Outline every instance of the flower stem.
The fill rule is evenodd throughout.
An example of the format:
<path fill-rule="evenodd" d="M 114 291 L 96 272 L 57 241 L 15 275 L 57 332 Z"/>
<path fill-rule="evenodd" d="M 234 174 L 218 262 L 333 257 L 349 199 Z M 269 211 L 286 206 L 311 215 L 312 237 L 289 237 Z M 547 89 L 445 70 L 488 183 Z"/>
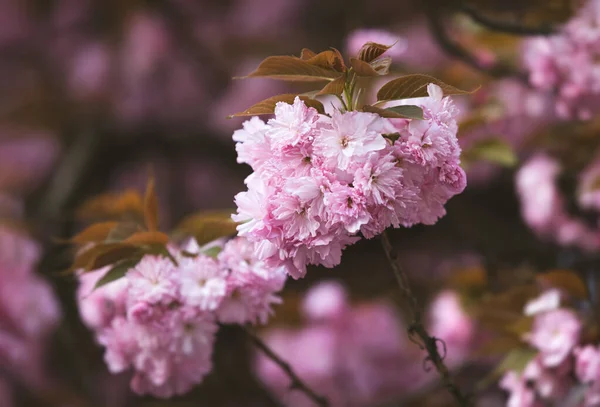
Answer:
<path fill-rule="evenodd" d="M 261 350 L 264 354 L 281 368 L 291 380 L 290 389 L 296 389 L 302 392 L 308 397 L 317 405 L 320 407 L 330 407 L 327 398 L 316 393 L 298 377 L 289 364 L 283 360 L 272 350 L 257 336 L 246 327 L 242 327 L 243 330 L 257 348 Z"/>
<path fill-rule="evenodd" d="M 401 266 L 398 260 L 398 255 L 390 241 L 386 231 L 384 231 L 380 237 L 383 248 L 403 295 L 407 301 L 409 314 L 412 321 L 408 328 L 408 334 L 412 341 L 418 344 L 428 355 L 425 360 L 431 362 L 435 367 L 444 385 L 449 392 L 460 406 L 466 407 L 471 405 L 470 401 L 460 390 L 454 382 L 446 365 L 443 360 L 445 356 L 440 355 L 438 348 L 438 342 L 444 343 L 441 339 L 430 336 L 423 323 L 420 306 L 410 287 L 407 276 Z M 419 342 L 415 339 L 415 335 L 421 341 Z"/>

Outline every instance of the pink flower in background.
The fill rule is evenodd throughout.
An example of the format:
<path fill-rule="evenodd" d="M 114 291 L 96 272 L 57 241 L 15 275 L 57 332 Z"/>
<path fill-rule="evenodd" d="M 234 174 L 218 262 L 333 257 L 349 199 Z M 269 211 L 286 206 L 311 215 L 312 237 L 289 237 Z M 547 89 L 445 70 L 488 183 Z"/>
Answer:
<path fill-rule="evenodd" d="M 553 240 L 562 245 L 569 246 L 575 246 L 587 251 L 596 251 L 600 246 L 600 234 L 598 230 L 589 227 L 581 220 L 570 215 L 567 211 L 564 199 L 557 187 L 557 178 L 560 172 L 560 167 L 557 161 L 545 155 L 538 154 L 531 158 L 521 167 L 516 176 L 516 187 L 520 200 L 521 212 L 526 224 L 542 237 Z"/>
<path fill-rule="evenodd" d="M 505 407 L 542 407 L 542 403 L 536 400 L 536 399 L 534 390 L 529 387 L 525 378 L 521 377 L 516 373 L 510 370 L 502 379 L 499 384 L 501 388 L 509 392 L 511 394 Z"/>
<path fill-rule="evenodd" d="M 272 313 L 272 305 L 281 302 L 276 292 L 282 289 L 286 276 L 284 270 L 270 268 L 262 261 L 256 259 L 254 245 L 241 238 L 237 238 L 225 243 L 221 239 L 201 247 L 192 239 L 182 247 L 189 253 L 185 256 L 175 247 L 170 247 L 177 260 L 175 265 L 170 258 L 148 255 L 144 256 L 136 266 L 128 270 L 124 277 L 97 288 L 96 283 L 108 272 L 108 268 L 79 274 L 80 284 L 77 298 L 82 319 L 95 334 L 97 342 L 105 348 L 105 361 L 111 373 L 119 373 L 131 369 L 135 370 L 130 386 L 137 394 L 150 394 L 157 397 L 166 398 L 186 393 L 212 370 L 212 354 L 218 320 L 224 323 L 264 323 Z M 209 249 L 222 250 L 217 258 L 209 256 Z"/>
<path fill-rule="evenodd" d="M 541 352 L 541 360 L 544 366 L 551 367 L 557 366 L 563 362 L 577 344 L 579 340 L 579 336 L 581 329 L 581 323 L 574 312 L 566 309 L 557 309 L 536 315 L 532 331 L 527 337 L 528 342 L 535 347 Z"/>
<path fill-rule="evenodd" d="M 597 45 L 600 34 L 598 23 L 600 16 L 600 2 L 596 0 L 590 0 L 557 34 L 547 37 L 539 37 L 526 40 L 523 45 L 523 62 L 529 73 L 530 84 L 540 89 L 550 91 L 556 91 L 557 95 L 556 110 L 561 117 L 574 117 L 585 120 L 590 119 L 595 111 L 597 112 L 600 100 L 600 70 L 598 64 L 598 57 L 600 49 Z"/>
<path fill-rule="evenodd" d="M 472 320 L 464 311 L 460 303 L 460 298 L 457 293 L 450 291 L 443 291 L 437 295 L 429 307 L 430 323 L 430 334 L 444 341 L 447 355 L 446 362 L 449 366 L 461 361 L 467 356 L 470 350 L 470 343 L 475 334 L 475 327 Z"/>
<path fill-rule="evenodd" d="M 587 345 L 576 349 L 574 352 L 576 358 L 575 367 L 575 372 L 578 380 L 584 383 L 589 383 L 600 382 L 600 349 L 591 345 Z"/>
<path fill-rule="evenodd" d="M 371 406 L 391 401 L 419 390 L 422 386 L 435 380 L 435 375 L 429 374 L 422 369 L 422 353 L 408 341 L 405 330 L 395 308 L 387 302 L 375 301 L 349 304 L 344 286 L 334 281 L 324 281 L 314 286 L 305 294 L 302 304 L 302 311 L 307 320 L 298 328 L 272 328 L 265 335 L 265 342 L 284 360 L 289 363 L 297 374 L 313 389 L 328 398 L 332 406 Z M 259 352 L 255 360 L 255 369 L 259 377 L 283 402 L 292 407 L 313 405 L 306 397 L 289 390 L 289 379 L 276 364 Z M 460 339 L 467 350 L 471 330 L 462 313 L 447 330 L 439 330 L 439 334 L 446 333 Z M 433 327 L 439 327 L 444 316 L 441 310 L 445 297 L 450 298 L 452 293 L 441 294 L 439 302 L 430 308 L 435 321 Z M 455 357 L 452 363 L 461 363 L 468 352 L 458 350 L 458 341 L 450 337 L 453 344 L 452 352 L 457 350 L 462 356 Z M 456 311 L 444 314 L 448 316 L 462 312 Z"/>
<path fill-rule="evenodd" d="M 5 128 L 0 131 L 0 190 L 22 192 L 29 192 L 38 186 L 49 173 L 58 158 L 61 148 L 58 140 L 54 139 L 51 134 L 33 129 Z"/>
<path fill-rule="evenodd" d="M 40 253 L 40 247 L 23 233 L 3 226 L 0 230 L 0 366 L 25 386 L 35 388 L 45 386 L 49 379 L 45 373 L 44 362 L 45 349 L 52 331 L 57 327 L 61 314 L 58 302 L 50 285 L 34 272 Z"/>
<path fill-rule="evenodd" d="M 429 85 L 429 98 L 422 98 L 425 120 L 417 121 L 396 119 L 390 120 L 371 113 L 334 111 L 331 117 L 320 115 L 297 98 L 293 104 L 277 103 L 275 117 L 266 123 L 254 118 L 246 122 L 243 129 L 233 133 L 237 143 L 238 161 L 250 164 L 254 171 L 246 180 L 247 190 L 236 195 L 235 199 L 238 210 L 233 219 L 241 224 L 237 227 L 240 235 L 260 245 L 259 257 L 274 266 L 285 266 L 293 279 L 305 276 L 307 264 L 320 264 L 330 268 L 340 263 L 342 248 L 356 241 L 358 231 L 368 238 L 376 236 L 389 226 L 409 226 L 420 223 L 432 224 L 445 214 L 444 205 L 451 197 L 463 190 L 466 184 L 465 175 L 459 165 L 460 148 L 456 140 L 456 109 L 449 98 L 443 98 L 440 87 Z M 393 143 L 383 136 L 392 133 L 400 133 L 399 139 Z"/>
<path fill-rule="evenodd" d="M 323 320 L 332 320 L 341 317 L 348 308 L 348 303 L 347 294 L 344 287 L 341 283 L 334 281 L 326 281 L 311 288 L 306 294 L 303 299 L 302 306 L 302 310 L 303 314 L 307 319 L 316 321 Z"/>

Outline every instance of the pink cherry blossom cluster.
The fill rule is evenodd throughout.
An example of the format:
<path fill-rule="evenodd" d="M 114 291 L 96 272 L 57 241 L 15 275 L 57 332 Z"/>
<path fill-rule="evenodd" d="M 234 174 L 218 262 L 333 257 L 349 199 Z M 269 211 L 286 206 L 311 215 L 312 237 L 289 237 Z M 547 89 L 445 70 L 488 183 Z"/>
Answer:
<path fill-rule="evenodd" d="M 96 283 L 108 272 L 106 268 L 79 275 L 80 285 L 78 292 L 79 309 L 83 320 L 95 333 L 98 343 L 106 348 L 105 360 L 111 373 L 118 373 L 133 367 L 135 373 L 130 384 L 135 393 L 167 398 L 187 392 L 211 371 L 213 346 L 219 323 L 265 323 L 272 311 L 271 306 L 281 301 L 275 293 L 282 289 L 286 278 L 285 270 L 269 267 L 254 257 L 254 245 L 243 239 L 237 238 L 224 243 L 219 240 L 200 248 L 193 240 L 184 248 L 186 252 L 172 248 L 177 264 L 167 257 L 147 255 L 134 267 L 128 270 L 124 277 L 96 288 Z M 222 249 L 216 258 L 207 254 L 207 250 L 215 250 Z"/>
<path fill-rule="evenodd" d="M 428 87 L 429 97 L 420 99 L 425 120 L 387 119 L 375 114 L 355 111 L 343 112 L 336 110 L 330 116 L 320 114 L 297 98 L 292 105 L 281 102 L 277 104 L 274 117 L 266 123 L 255 117 L 245 122 L 243 128 L 234 133 L 239 162 L 249 164 L 254 171 L 245 181 L 248 189 L 234 197 L 238 208 L 232 219 L 241 223 L 238 227 L 239 235 L 257 243 L 259 257 L 276 266 L 284 265 L 293 279 L 305 276 L 307 263 L 333 267 L 340 263 L 342 249 L 359 240 L 358 233 L 370 239 L 391 226 L 409 226 L 420 223 L 432 224 L 445 214 L 444 205 L 450 198 L 464 189 L 467 178 L 459 165 L 460 148 L 456 139 L 457 125 L 455 119 L 457 109 L 448 97 L 444 98 L 440 88 L 430 83 Z"/>
<path fill-rule="evenodd" d="M 35 266 L 39 259 L 40 250 L 37 244 L 22 233 L 0 225 L 0 367 L 26 386 L 36 387 L 44 385 L 46 380 L 43 356 L 49 336 L 57 326 L 61 315 L 58 302 L 49 284 L 34 272 Z"/>
<path fill-rule="evenodd" d="M 600 66 L 597 61 L 600 54 L 600 0 L 589 0 L 585 6 L 579 10 L 578 14 L 564 26 L 558 34 L 548 37 L 538 37 L 524 41 L 523 56 L 524 63 L 529 72 L 530 83 L 540 89 L 556 92 L 557 100 L 557 113 L 564 117 L 576 117 L 582 119 L 588 119 L 598 110 L 600 99 Z"/>
<path fill-rule="evenodd" d="M 581 343 L 582 322 L 579 315 L 572 309 L 561 307 L 562 293 L 555 289 L 550 289 L 528 303 L 525 308 L 525 314 L 534 318 L 532 330 L 523 338 L 538 352 L 520 373 L 513 370 L 506 372 L 499 385 L 510 393 L 507 405 L 511 407 L 534 407 L 548 405 L 569 405 L 581 407 L 592 407 L 600 404 L 600 346 Z"/>
<path fill-rule="evenodd" d="M 574 246 L 587 251 L 594 251 L 600 249 L 600 231 L 596 228 L 587 225 L 583 220 L 576 217 L 568 212 L 565 200 L 557 185 L 557 178 L 561 171 L 560 164 L 554 159 L 544 154 L 537 154 L 531 158 L 521 167 L 516 176 L 516 187 L 520 200 L 522 216 L 529 227 L 540 236 L 562 245 Z M 579 202 L 582 207 L 588 209 L 597 209 L 600 205 L 600 201 L 594 185 L 600 174 L 600 166 L 594 162 L 581 174 L 579 186 Z"/>
<path fill-rule="evenodd" d="M 372 406 L 403 397 L 436 380 L 436 374 L 422 369 L 422 361 L 426 355 L 410 343 L 403 324 L 394 307 L 389 303 L 382 301 L 351 304 L 343 285 L 334 281 L 325 281 L 311 288 L 304 297 L 301 310 L 305 320 L 301 328 L 273 328 L 265 334 L 265 341 L 280 357 L 291 365 L 295 373 L 316 392 L 327 397 L 331 406 Z M 434 301 L 429 310 L 431 333 L 437 336 L 445 335 L 447 350 L 446 364 L 451 368 L 459 366 L 465 359 L 473 336 L 473 324 L 461 308 L 456 293 L 443 291 Z M 315 406 L 303 393 L 290 389 L 290 379 L 273 361 L 259 352 L 255 360 L 255 369 L 259 377 L 280 399 L 286 406 L 294 407 Z"/>

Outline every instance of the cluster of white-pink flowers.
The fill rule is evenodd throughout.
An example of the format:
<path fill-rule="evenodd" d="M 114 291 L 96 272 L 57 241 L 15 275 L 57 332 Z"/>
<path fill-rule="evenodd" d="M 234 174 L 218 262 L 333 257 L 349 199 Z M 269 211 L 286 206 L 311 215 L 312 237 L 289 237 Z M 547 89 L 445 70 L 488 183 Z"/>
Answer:
<path fill-rule="evenodd" d="M 420 223 L 432 224 L 445 214 L 444 204 L 453 196 L 463 190 L 466 184 L 465 174 L 459 165 L 460 148 L 456 139 L 457 125 L 455 119 L 458 110 L 437 85 L 429 84 L 429 97 L 420 99 L 425 120 L 395 119 L 383 118 L 376 114 L 356 111 L 343 112 L 335 110 L 330 117 L 307 107 L 298 97 L 292 105 L 281 102 L 277 104 L 274 117 L 266 123 L 255 117 L 244 123 L 243 129 L 236 131 L 233 137 L 237 142 L 238 162 L 249 164 L 254 171 L 246 180 L 247 191 L 239 193 L 235 198 L 238 209 L 233 219 L 241 223 L 238 227 L 239 235 L 257 243 L 258 256 L 274 266 L 284 265 L 293 278 L 305 276 L 307 263 L 332 267 L 340 263 L 342 250 L 359 239 L 358 233 L 370 239 L 391 226 L 409 226 Z"/>
<path fill-rule="evenodd" d="M 219 323 L 265 323 L 272 311 L 271 306 L 281 301 L 275 293 L 282 289 L 286 278 L 284 269 L 268 267 L 254 257 L 254 245 L 241 237 L 223 243 L 218 241 L 201 248 L 193 241 L 185 247 L 185 252 L 173 249 L 177 264 L 167 257 L 147 255 L 134 267 L 128 270 L 124 277 L 95 289 L 96 283 L 108 272 L 107 268 L 79 275 L 81 283 L 78 293 L 79 309 L 84 322 L 95 331 L 97 341 L 106 348 L 105 360 L 111 372 L 116 373 L 133 368 L 134 372 L 131 387 L 137 394 L 151 394 L 158 397 L 169 397 L 187 392 L 211 371 L 213 346 Z M 222 248 L 217 257 L 209 256 L 207 250 Z"/>
<path fill-rule="evenodd" d="M 579 218 L 568 212 L 565 198 L 559 189 L 557 179 L 561 172 L 560 162 L 545 154 L 537 154 L 529 159 L 521 168 L 516 175 L 516 187 L 520 200 L 522 214 L 525 221 L 530 228 L 540 236 L 561 245 L 578 247 L 583 250 L 592 251 L 600 249 L 600 225 L 589 225 Z M 597 191 L 597 181 L 600 176 L 600 166 L 595 160 L 581 174 L 578 186 L 577 202 L 582 209 L 599 211 L 600 207 L 600 196 Z"/>
<path fill-rule="evenodd" d="M 545 292 L 527 304 L 523 313 L 534 318 L 532 329 L 523 338 L 538 352 L 521 372 L 508 371 L 500 382 L 500 386 L 511 393 L 507 405 L 511 407 L 534 407 L 548 405 L 570 405 L 580 407 L 591 407 L 600 405 L 600 347 L 589 344 L 582 344 L 582 322 L 580 316 L 574 310 L 561 306 L 563 295 L 556 288 Z"/>
<path fill-rule="evenodd" d="M 302 311 L 305 321 L 300 328 L 272 328 L 265 336 L 265 343 L 291 365 L 295 373 L 315 391 L 327 397 L 331 406 L 370 406 L 382 404 L 414 392 L 436 379 L 435 373 L 422 370 L 423 353 L 409 342 L 401 319 L 393 306 L 384 300 L 351 304 L 346 291 L 340 283 L 326 280 L 311 288 L 303 299 Z M 450 368 L 455 367 L 464 362 L 474 335 L 473 322 L 462 309 L 458 296 L 454 292 L 446 291 L 437 296 L 429 310 L 431 333 L 444 339 L 448 352 L 445 361 Z M 280 367 L 261 353 L 257 353 L 255 368 L 258 375 L 286 406 L 297 407 L 314 407 L 314 403 L 303 393 L 290 389 L 290 379 Z"/>
<path fill-rule="evenodd" d="M 524 41 L 523 52 L 523 60 L 528 71 L 531 84 L 540 89 L 556 92 L 557 100 L 557 112 L 564 117 L 575 117 L 583 119 L 589 119 L 593 113 L 598 111 L 600 104 L 600 65 L 598 61 L 600 54 L 600 0 L 589 0 L 587 4 L 579 10 L 578 14 L 565 25 L 558 34 L 547 37 L 538 37 Z"/>

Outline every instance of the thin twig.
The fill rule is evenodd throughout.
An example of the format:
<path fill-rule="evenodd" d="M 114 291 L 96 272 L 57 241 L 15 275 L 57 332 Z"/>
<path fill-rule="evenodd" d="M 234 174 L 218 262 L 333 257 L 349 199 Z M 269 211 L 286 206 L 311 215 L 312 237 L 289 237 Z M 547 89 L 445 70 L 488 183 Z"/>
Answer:
<path fill-rule="evenodd" d="M 442 17 L 437 10 L 431 9 L 427 11 L 427 19 L 432 35 L 440 47 L 449 55 L 461 61 L 478 71 L 495 78 L 513 77 L 518 79 L 528 86 L 528 78 L 522 73 L 517 71 L 511 67 L 500 63 L 489 65 L 484 64 L 480 60 L 461 45 L 450 37 L 445 29 Z"/>
<path fill-rule="evenodd" d="M 553 34 L 556 30 L 555 27 L 545 25 L 534 27 L 529 27 L 515 23 L 503 22 L 494 20 L 486 16 L 481 14 L 476 10 L 470 7 L 463 5 L 460 10 L 474 21 L 487 28 L 492 30 L 506 33 L 521 36 L 545 36 Z"/>
<path fill-rule="evenodd" d="M 257 348 L 261 350 L 264 354 L 281 368 L 291 380 L 290 387 L 301 391 L 319 406 L 322 407 L 328 407 L 329 405 L 328 399 L 320 395 L 315 392 L 299 378 L 288 363 L 283 360 L 276 354 L 257 336 L 246 327 L 242 327 L 243 330 Z"/>
<path fill-rule="evenodd" d="M 444 385 L 460 406 L 468 406 L 471 404 L 469 400 L 460 390 L 454 382 L 446 365 L 443 360 L 445 356 L 440 355 L 438 348 L 438 342 L 444 343 L 438 338 L 430 336 L 425 327 L 422 320 L 421 308 L 409 285 L 408 278 L 401 266 L 399 262 L 397 253 L 390 241 L 386 231 L 381 234 L 381 240 L 384 251 L 393 271 L 403 295 L 407 301 L 409 313 L 412 320 L 408 328 L 409 337 L 428 353 L 428 357 L 424 360 L 431 362 L 435 367 L 441 378 Z M 421 340 L 418 342 L 414 339 L 415 335 Z"/>

